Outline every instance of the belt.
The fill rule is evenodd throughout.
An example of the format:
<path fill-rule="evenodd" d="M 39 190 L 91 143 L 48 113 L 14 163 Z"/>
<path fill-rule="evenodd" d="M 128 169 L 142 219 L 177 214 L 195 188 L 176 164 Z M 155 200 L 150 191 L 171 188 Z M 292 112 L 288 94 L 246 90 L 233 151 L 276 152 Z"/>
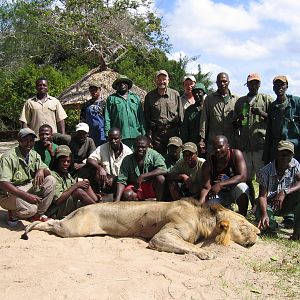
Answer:
<path fill-rule="evenodd" d="M 163 130 L 170 129 L 178 126 L 176 125 L 178 124 L 164 124 L 162 125 L 154 125 L 154 129 L 159 130 Z"/>

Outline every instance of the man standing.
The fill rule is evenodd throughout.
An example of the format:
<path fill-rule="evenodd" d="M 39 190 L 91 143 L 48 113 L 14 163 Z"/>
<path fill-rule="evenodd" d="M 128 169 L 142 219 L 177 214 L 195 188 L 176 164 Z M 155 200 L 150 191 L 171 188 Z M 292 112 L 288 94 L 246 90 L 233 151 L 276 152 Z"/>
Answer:
<path fill-rule="evenodd" d="M 178 161 L 175 165 L 169 172 L 167 176 L 167 181 L 169 181 L 169 189 L 173 200 L 178 200 L 182 197 L 190 197 L 188 196 L 198 197 L 200 192 L 201 176 L 201 172 L 202 166 L 205 160 L 197 156 L 197 145 L 191 142 L 188 142 L 183 145 L 182 150 L 183 154 L 183 158 Z"/>
<path fill-rule="evenodd" d="M 39 140 L 35 142 L 34 146 L 34 150 L 41 156 L 43 162 L 49 167 L 53 162 L 55 156 L 55 152 L 57 148 L 57 144 L 53 143 L 52 138 L 53 140 L 53 134 L 51 125 L 45 124 L 39 128 Z"/>
<path fill-rule="evenodd" d="M 184 94 L 181 97 L 183 108 L 185 110 L 191 105 L 195 103 L 194 94 L 193 96 L 192 90 L 195 85 L 196 81 L 195 77 L 192 75 L 185 75 L 183 79 Z"/>
<path fill-rule="evenodd" d="M 276 76 L 273 80 L 273 89 L 277 97 L 275 101 L 271 103 L 268 113 L 268 118 L 266 138 L 263 156 L 264 163 L 268 163 L 274 160 L 277 145 L 280 140 L 287 140 L 293 143 L 295 147 L 295 158 L 300 161 L 300 97 L 285 94 L 288 88 L 288 80 L 286 76 Z"/>
<path fill-rule="evenodd" d="M 247 166 L 247 184 L 249 187 L 249 194 L 252 207 L 255 207 L 255 191 L 252 182 L 255 178 L 255 173 L 265 165 L 262 159 L 266 133 L 268 113 L 267 113 L 269 106 L 273 100 L 271 96 L 264 94 L 258 93 L 261 82 L 260 75 L 256 73 L 253 73 L 248 75 L 246 84 L 250 93 L 238 99 L 235 105 L 234 111 L 235 125 L 239 132 L 237 146 L 243 153 Z"/>
<path fill-rule="evenodd" d="M 147 137 L 143 136 L 140 136 L 135 139 L 134 148 L 134 153 L 125 157 L 122 162 L 120 172 L 118 177 L 115 197 L 115 201 L 126 200 L 134 201 L 137 200 L 144 200 L 150 198 L 155 198 L 160 201 L 163 200 L 165 176 L 163 176 L 167 173 L 163 157 L 157 152 L 149 147 L 149 141 Z"/>
<path fill-rule="evenodd" d="M 294 152 L 294 146 L 291 142 L 282 140 L 278 143 L 274 161 L 263 167 L 257 174 L 257 180 L 259 184 L 259 205 L 256 212 L 256 216 L 259 221 L 258 227 L 261 229 L 265 229 L 273 231 L 277 228 L 277 223 L 275 219 L 275 215 L 285 216 L 290 213 L 294 214 L 294 230 L 291 239 L 296 240 L 300 240 L 300 165 L 298 161 L 293 158 Z"/>
<path fill-rule="evenodd" d="M 19 219 L 35 221 L 46 221 L 49 219 L 44 214 L 50 205 L 54 195 L 56 179 L 50 175 L 50 171 L 42 161 L 40 156 L 37 152 L 32 150 L 36 136 L 33 130 L 29 128 L 24 128 L 19 131 L 18 136 L 19 146 L 3 154 L 0 159 L 0 204 L 3 208 L 8 210 L 8 225 L 13 227 L 17 225 Z"/>
<path fill-rule="evenodd" d="M 192 89 L 192 93 L 195 100 L 195 103 L 191 105 L 186 109 L 184 114 L 184 118 L 181 131 L 181 136 L 184 143 L 188 142 L 192 142 L 199 146 L 200 138 L 197 129 L 200 123 L 201 113 L 203 109 L 203 104 L 206 93 L 206 89 L 203 83 L 196 83 Z M 201 157 L 205 157 L 205 149 L 198 149 L 198 153 Z"/>
<path fill-rule="evenodd" d="M 155 79 L 156 89 L 151 91 L 146 95 L 144 105 L 147 135 L 152 141 L 153 148 L 163 155 L 166 154 L 168 141 L 170 137 L 179 136 L 180 129 L 183 118 L 183 106 L 178 92 L 172 89 L 168 88 L 169 80 L 169 74 L 164 70 L 156 71 Z"/>
<path fill-rule="evenodd" d="M 236 202 L 238 206 L 240 214 L 246 216 L 248 205 L 248 187 L 246 183 L 247 173 L 246 163 L 241 151 L 237 149 L 230 149 L 227 137 L 220 135 L 213 138 L 213 153 L 208 160 L 205 161 L 202 168 L 202 189 L 200 193 L 200 203 L 203 204 L 206 202 L 211 203 L 219 203 L 226 207 L 232 203 Z"/>
<path fill-rule="evenodd" d="M 31 128 L 37 135 L 40 127 L 45 124 L 49 124 L 52 128 L 53 132 L 54 133 L 58 132 L 64 134 L 65 132 L 65 123 L 64 119 L 66 119 L 67 115 L 63 108 L 58 99 L 48 95 L 48 83 L 47 79 L 42 77 L 36 80 L 36 86 L 37 92 L 36 96 L 27 100 L 24 105 L 20 118 L 21 126 L 22 128 L 27 127 Z"/>
<path fill-rule="evenodd" d="M 134 83 L 131 80 L 124 76 L 121 76 L 115 80 L 112 85 L 112 88 L 116 90 L 116 93 L 110 95 L 107 99 L 105 110 L 105 132 L 107 137 L 109 131 L 112 127 L 116 127 L 120 129 L 123 138 L 122 142 L 128 146 L 128 147 L 133 148 L 134 139 L 138 136 L 145 134 L 144 123 L 144 115 L 141 103 L 139 96 L 129 91 Z"/>
<path fill-rule="evenodd" d="M 120 171 L 120 167 L 123 160 L 126 156 L 132 153 L 132 150 L 127 146 L 121 142 L 122 137 L 121 134 L 120 129 L 114 127 L 109 130 L 108 137 L 108 142 L 100 146 L 91 154 L 87 160 L 87 165 L 96 171 L 96 175 L 94 179 L 97 191 L 97 192 L 102 191 L 106 193 L 115 193 L 116 181 Z M 91 178 L 90 181 L 93 183 Z"/>
<path fill-rule="evenodd" d="M 93 139 L 96 146 L 100 146 L 102 144 L 106 142 L 104 127 L 105 122 L 104 121 L 104 116 L 105 100 L 101 96 L 101 85 L 96 82 L 91 82 L 89 86 L 89 91 L 91 95 L 91 99 L 84 103 L 81 109 L 80 117 L 80 121 L 88 124 L 90 129 L 89 136 Z"/>
<path fill-rule="evenodd" d="M 212 143 L 213 140 L 216 135 L 225 135 L 228 139 L 231 146 L 234 146 L 236 142 L 236 130 L 233 125 L 234 118 L 233 117 L 234 107 L 236 102 L 238 98 L 236 95 L 232 94 L 228 87 L 230 82 L 229 77 L 227 73 L 222 72 L 218 74 L 216 82 L 218 88 L 216 92 L 208 95 L 205 100 L 203 110 L 201 114 L 200 123 L 200 148 L 203 148 L 205 143 L 208 153 L 211 153 L 213 148 Z"/>

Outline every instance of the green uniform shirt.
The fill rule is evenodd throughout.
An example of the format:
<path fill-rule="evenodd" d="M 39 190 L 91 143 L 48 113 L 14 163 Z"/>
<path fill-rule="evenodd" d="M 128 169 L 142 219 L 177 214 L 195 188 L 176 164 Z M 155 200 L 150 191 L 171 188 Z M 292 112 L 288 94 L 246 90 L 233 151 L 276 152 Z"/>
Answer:
<path fill-rule="evenodd" d="M 140 135 L 145 135 L 144 120 L 144 114 L 139 96 L 131 92 L 128 92 L 127 100 L 117 93 L 112 94 L 107 98 L 105 110 L 105 133 L 108 137 L 108 132 L 112 127 L 116 127 L 120 129 L 123 139 L 128 139 L 135 138 Z"/>
<path fill-rule="evenodd" d="M 278 142 L 281 140 L 287 140 L 293 143 L 295 147 L 295 157 L 298 161 L 300 157 L 300 97 L 290 95 L 286 95 L 287 99 L 285 103 L 281 104 L 277 99 L 269 105 L 266 138 L 264 149 L 263 160 L 266 163 L 273 161 L 275 159 L 275 155 Z"/>
<path fill-rule="evenodd" d="M 184 174 L 190 176 L 192 182 L 191 193 L 194 194 L 199 194 L 201 189 L 200 185 L 201 181 L 201 172 L 202 166 L 205 161 L 203 158 L 197 158 L 197 163 L 195 167 L 194 168 L 190 168 L 186 162 L 182 159 L 178 161 L 175 165 L 170 171 L 170 173 L 180 174 Z"/>
<path fill-rule="evenodd" d="M 19 147 L 10 150 L 2 155 L 0 159 L 0 181 L 5 182 L 9 182 L 16 186 L 24 185 L 31 181 L 35 177 L 35 173 L 36 173 L 38 169 L 48 169 L 47 165 L 43 162 L 40 155 L 36 151 L 32 150 L 29 152 L 28 161 L 26 163 L 25 159 L 21 153 Z"/>
<path fill-rule="evenodd" d="M 43 162 L 49 167 L 51 163 L 54 159 L 51 155 L 47 148 L 45 148 L 40 140 L 37 140 L 34 145 L 34 149 L 41 157 Z M 54 143 L 52 143 L 52 150 L 54 151 L 57 149 L 58 145 Z"/>
<path fill-rule="evenodd" d="M 196 144 L 196 145 L 199 143 L 200 139 L 199 133 L 197 129 L 199 125 L 200 121 L 201 113 L 201 108 L 199 105 L 191 104 L 185 111 L 183 123 L 181 129 L 181 134 L 182 142 L 184 143 L 188 142 L 192 142 Z"/>
<path fill-rule="evenodd" d="M 167 87 L 167 91 L 165 95 L 159 95 L 157 89 L 151 91 L 145 96 L 144 109 L 146 125 L 147 130 L 156 125 L 160 125 L 177 124 L 180 126 L 183 120 L 183 106 L 180 97 L 179 93 L 175 90 L 168 88 Z"/>
<path fill-rule="evenodd" d="M 164 158 L 167 169 L 167 171 L 171 170 L 171 169 L 183 156 L 181 151 L 179 158 L 176 162 L 171 161 L 168 155 L 169 154 L 166 154 L 162 157 Z"/>
<path fill-rule="evenodd" d="M 141 173 L 134 157 L 134 153 L 127 156 L 123 159 L 121 166 L 120 171 L 117 182 L 126 185 L 130 184 L 134 184 L 137 182 L 137 178 L 142 174 L 150 172 L 158 168 L 166 170 L 166 166 L 163 158 L 161 154 L 156 151 L 152 149 L 148 148 L 144 160 L 144 165 L 143 172 Z"/>
<path fill-rule="evenodd" d="M 51 175 L 55 177 L 56 181 L 55 192 L 53 200 L 53 202 L 56 202 L 58 198 L 59 199 L 63 192 L 67 190 L 75 183 L 75 180 L 68 172 L 65 176 L 61 177 L 57 172 L 53 171 L 51 171 Z"/>
<path fill-rule="evenodd" d="M 212 151 L 212 141 L 216 135 L 224 135 L 227 137 L 231 147 L 235 148 L 234 147 L 236 143 L 237 130 L 233 127 L 234 115 L 234 109 L 238 96 L 234 95 L 229 92 L 228 99 L 224 98 L 218 91 L 210 94 L 205 98 L 204 102 L 204 106 L 201 114 L 200 123 L 200 136 L 205 139 L 208 152 L 211 153 Z"/>
<path fill-rule="evenodd" d="M 240 134 L 238 138 L 237 147 L 240 150 L 249 152 L 263 150 L 264 146 L 267 126 L 267 120 L 260 116 L 252 113 L 250 109 L 246 118 L 247 124 L 240 127 Z M 238 99 L 235 105 L 234 114 L 234 118 L 242 114 L 243 110 L 244 104 L 249 104 L 249 108 L 257 108 L 267 113 L 269 106 L 273 100 L 271 96 L 263 94 L 259 94 L 252 98 L 247 97 L 249 96 L 244 96 Z"/>

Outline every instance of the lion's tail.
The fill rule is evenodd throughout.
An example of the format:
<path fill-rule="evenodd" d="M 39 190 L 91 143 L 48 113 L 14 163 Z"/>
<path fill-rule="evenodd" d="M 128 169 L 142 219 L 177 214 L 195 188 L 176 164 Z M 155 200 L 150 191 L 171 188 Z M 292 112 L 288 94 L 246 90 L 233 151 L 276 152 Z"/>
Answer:
<path fill-rule="evenodd" d="M 28 240 L 28 233 L 33 230 L 38 230 L 43 231 L 52 232 L 58 235 L 63 236 L 59 233 L 61 233 L 61 229 L 60 220 L 50 220 L 46 222 L 36 221 L 30 224 L 25 228 L 25 232 L 22 234 L 21 239 Z"/>

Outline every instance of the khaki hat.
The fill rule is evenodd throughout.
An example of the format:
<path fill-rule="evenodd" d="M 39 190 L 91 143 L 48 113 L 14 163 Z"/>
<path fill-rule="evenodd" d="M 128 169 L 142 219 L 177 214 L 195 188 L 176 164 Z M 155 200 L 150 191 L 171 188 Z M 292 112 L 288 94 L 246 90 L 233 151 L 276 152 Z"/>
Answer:
<path fill-rule="evenodd" d="M 183 146 L 182 145 L 182 140 L 178 137 L 173 137 L 169 138 L 169 140 L 167 146 L 173 145 L 179 147 Z"/>
<path fill-rule="evenodd" d="M 91 81 L 89 84 L 89 88 L 94 87 L 100 88 L 101 90 L 101 86 L 99 82 L 95 81 Z"/>
<path fill-rule="evenodd" d="M 186 142 L 188 143 L 183 144 L 182 152 L 186 151 L 190 151 L 192 153 L 197 153 L 197 148 L 196 144 L 195 144 L 191 142 Z"/>
<path fill-rule="evenodd" d="M 275 82 L 275 81 L 279 80 L 283 82 L 288 84 L 288 80 L 286 76 L 282 75 L 281 75 L 274 77 L 273 82 L 274 84 Z"/>
<path fill-rule="evenodd" d="M 68 156 L 66 157 L 70 156 L 71 152 L 70 148 L 66 145 L 59 145 L 56 150 L 55 153 L 55 157 L 57 158 L 61 156 Z"/>
<path fill-rule="evenodd" d="M 247 78 L 247 83 L 245 83 L 246 86 L 248 82 L 255 80 L 259 81 L 260 82 L 261 82 L 261 78 L 259 74 L 257 73 L 252 73 L 248 75 Z"/>
<path fill-rule="evenodd" d="M 18 133 L 18 138 L 22 138 L 26 137 L 26 136 L 31 134 L 32 135 L 36 138 L 37 138 L 37 136 L 33 130 L 27 127 L 26 128 L 22 128 Z"/>
<path fill-rule="evenodd" d="M 203 90 L 205 94 L 207 93 L 206 89 L 203 83 L 197 83 L 193 86 L 192 90 Z"/>
<path fill-rule="evenodd" d="M 166 70 L 160 70 L 156 72 L 155 77 L 158 77 L 160 75 L 164 75 L 168 77 L 169 77 L 169 76 Z"/>
<path fill-rule="evenodd" d="M 112 87 L 115 90 L 117 90 L 117 84 L 122 83 L 127 83 L 128 85 L 128 89 L 131 89 L 133 85 L 133 81 L 128 78 L 127 76 L 121 75 L 113 82 Z"/>
<path fill-rule="evenodd" d="M 188 74 L 183 77 L 183 82 L 184 82 L 188 79 L 193 80 L 191 81 L 196 82 L 196 78 L 192 75 Z"/>
<path fill-rule="evenodd" d="M 291 151 L 294 155 L 294 144 L 292 142 L 284 140 L 282 140 L 278 143 L 277 148 L 277 150 L 280 151 L 286 150 Z"/>
<path fill-rule="evenodd" d="M 79 131 L 83 131 L 87 133 L 89 133 L 89 125 L 85 123 L 82 122 L 82 123 L 77 124 L 76 127 L 76 132 Z"/>

